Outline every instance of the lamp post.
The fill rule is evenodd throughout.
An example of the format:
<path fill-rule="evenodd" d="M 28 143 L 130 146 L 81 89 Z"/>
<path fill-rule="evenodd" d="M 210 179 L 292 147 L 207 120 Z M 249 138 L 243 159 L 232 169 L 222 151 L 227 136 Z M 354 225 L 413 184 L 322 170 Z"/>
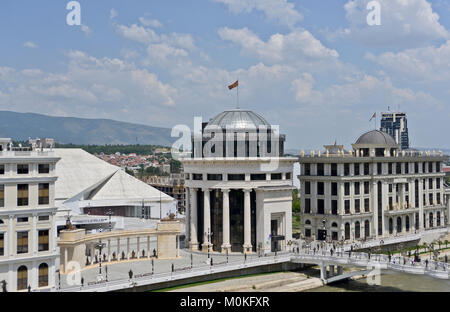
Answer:
<path fill-rule="evenodd" d="M 101 266 L 102 264 L 102 249 L 107 245 L 104 243 L 98 242 L 97 244 L 96 242 L 95 248 L 99 250 L 99 270 L 98 279 L 101 280 L 102 278 Z"/>
<path fill-rule="evenodd" d="M 154 259 L 152 259 L 152 275 L 154 275 Z"/>
<path fill-rule="evenodd" d="M 111 209 L 109 209 L 108 212 L 104 213 L 109 216 L 109 230 L 111 233 L 112 229 L 111 217 L 113 214 L 113 213 Z"/>

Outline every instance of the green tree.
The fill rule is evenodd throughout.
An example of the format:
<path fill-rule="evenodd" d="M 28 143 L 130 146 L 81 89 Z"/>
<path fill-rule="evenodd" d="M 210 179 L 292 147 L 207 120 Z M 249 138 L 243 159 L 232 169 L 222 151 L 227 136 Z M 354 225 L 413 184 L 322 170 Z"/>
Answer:
<path fill-rule="evenodd" d="M 298 196 L 298 189 L 294 189 L 292 193 L 292 211 L 295 213 L 300 213 L 300 200 Z"/>

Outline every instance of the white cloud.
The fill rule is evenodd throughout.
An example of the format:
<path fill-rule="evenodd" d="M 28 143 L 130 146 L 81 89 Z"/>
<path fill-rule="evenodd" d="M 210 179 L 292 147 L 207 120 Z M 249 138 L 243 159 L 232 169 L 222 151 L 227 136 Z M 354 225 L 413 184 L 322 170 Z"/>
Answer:
<path fill-rule="evenodd" d="M 122 25 L 118 25 L 116 29 L 119 34 L 125 38 L 131 40 L 136 41 L 140 43 L 147 44 L 154 42 L 158 42 L 160 39 L 158 35 L 156 34 L 154 30 L 133 24 L 134 25 L 128 26 Z"/>
<path fill-rule="evenodd" d="M 118 15 L 118 13 L 113 7 L 110 11 L 110 19 L 113 19 L 117 17 Z"/>
<path fill-rule="evenodd" d="M 140 17 L 139 20 L 141 24 L 148 27 L 159 28 L 163 26 L 163 24 L 159 21 L 156 19 L 148 19 L 144 17 Z"/>
<path fill-rule="evenodd" d="M 349 23 L 349 27 L 331 35 L 330 37 L 348 38 L 360 42 L 365 45 L 374 47 L 385 46 L 415 47 L 425 44 L 433 40 L 449 38 L 449 32 L 439 23 L 439 15 L 433 11 L 431 4 L 426 0 L 378 0 L 381 5 L 381 26 L 369 26 L 367 23 L 367 15 L 371 12 L 366 9 L 369 0 L 350 0 L 344 6 L 346 13 L 346 17 Z"/>
<path fill-rule="evenodd" d="M 286 25 L 292 27 L 303 19 L 302 14 L 296 10 L 294 4 L 289 2 L 286 0 L 214 0 L 212 1 L 222 3 L 227 5 L 230 11 L 236 14 L 244 12 L 249 13 L 255 10 L 261 11 L 271 20 L 277 21 L 281 24 Z"/>
<path fill-rule="evenodd" d="M 26 42 L 22 45 L 27 48 L 38 48 L 38 45 L 33 42 L 29 41 Z"/>
<path fill-rule="evenodd" d="M 327 48 L 309 32 L 305 30 L 296 30 L 286 35 L 279 34 L 275 34 L 270 37 L 266 43 L 262 40 L 254 33 L 247 28 L 239 29 L 231 29 L 226 27 L 219 30 L 219 35 L 222 39 L 231 41 L 240 45 L 245 53 L 251 56 L 255 56 L 261 60 L 271 63 L 286 62 L 296 62 L 302 59 L 336 59 L 340 56 L 337 51 Z"/>
<path fill-rule="evenodd" d="M 91 35 L 92 32 L 90 28 L 86 25 L 82 24 L 81 26 L 81 30 L 88 36 Z"/>

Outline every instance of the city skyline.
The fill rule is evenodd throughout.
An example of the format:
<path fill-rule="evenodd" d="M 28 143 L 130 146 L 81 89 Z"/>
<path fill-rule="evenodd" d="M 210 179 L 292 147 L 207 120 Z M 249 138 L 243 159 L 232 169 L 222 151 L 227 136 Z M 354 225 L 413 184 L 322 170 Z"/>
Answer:
<path fill-rule="evenodd" d="M 201 116 L 207 121 L 218 113 L 236 107 L 236 93 L 226 87 L 239 78 L 240 108 L 255 110 L 273 124 L 280 124 L 280 130 L 287 135 L 286 149 L 319 148 L 324 144 L 353 142 L 361 132 L 374 129 L 369 119 L 375 111 L 399 110 L 408 112 L 411 146 L 448 148 L 442 128 L 450 114 L 446 101 L 448 94 L 446 83 L 450 74 L 450 17 L 450 5 L 444 1 L 413 0 L 401 6 L 399 1 L 381 1 L 381 26 L 366 25 L 366 1 L 358 0 L 323 3 L 283 0 L 262 2 L 222 0 L 205 0 L 188 3 L 177 1 L 136 2 L 130 7 L 119 1 L 81 1 L 81 26 L 67 26 L 66 21 L 66 2 L 59 4 L 49 1 L 30 3 L 8 1 L 3 3 L 0 12 L 0 32 L 4 41 L 0 55 L 0 109 L 87 118 L 104 118 L 170 128 L 178 124 L 193 125 L 193 116 Z"/>

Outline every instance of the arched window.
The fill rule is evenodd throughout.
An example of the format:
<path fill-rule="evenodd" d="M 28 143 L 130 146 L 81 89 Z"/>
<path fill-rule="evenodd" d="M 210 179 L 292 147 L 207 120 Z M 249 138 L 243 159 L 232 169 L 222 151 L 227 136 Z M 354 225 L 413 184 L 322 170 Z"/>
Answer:
<path fill-rule="evenodd" d="M 409 232 L 410 228 L 410 220 L 409 216 L 406 216 L 405 219 L 405 223 L 406 231 Z"/>
<path fill-rule="evenodd" d="M 48 265 L 45 263 L 43 263 L 39 265 L 39 279 L 38 284 L 39 282 L 39 287 L 44 287 L 48 286 Z"/>
<path fill-rule="evenodd" d="M 365 238 L 371 237 L 370 236 L 370 224 L 369 220 L 366 220 L 364 224 L 365 234 Z"/>
<path fill-rule="evenodd" d="M 358 220 L 355 224 L 355 238 L 358 239 L 360 238 L 360 223 Z"/>
<path fill-rule="evenodd" d="M 401 233 L 402 231 L 402 221 L 401 217 L 397 217 L 397 233 Z"/>
<path fill-rule="evenodd" d="M 3 224 L 4 224 L 4 222 L 1 218 L 0 220 L 0 225 Z"/>
<path fill-rule="evenodd" d="M 17 271 L 17 290 L 22 290 L 27 289 L 28 285 L 28 271 L 26 266 L 20 266 Z"/>
<path fill-rule="evenodd" d="M 441 215 L 440 211 L 438 211 L 436 216 L 437 218 L 437 226 L 440 226 L 441 224 Z"/>
<path fill-rule="evenodd" d="M 305 223 L 307 225 L 311 225 L 311 221 L 310 220 L 306 220 Z"/>
<path fill-rule="evenodd" d="M 393 220 L 391 217 L 389 220 L 389 234 L 393 234 Z"/>
<path fill-rule="evenodd" d="M 345 225 L 345 239 L 348 240 L 350 239 L 350 225 L 351 224 L 347 223 Z"/>
<path fill-rule="evenodd" d="M 338 227 L 338 224 L 335 222 L 333 222 L 332 225 L 332 227 Z"/>
<path fill-rule="evenodd" d="M 430 228 L 434 227 L 433 213 L 431 211 L 429 214 L 429 226 Z"/>

